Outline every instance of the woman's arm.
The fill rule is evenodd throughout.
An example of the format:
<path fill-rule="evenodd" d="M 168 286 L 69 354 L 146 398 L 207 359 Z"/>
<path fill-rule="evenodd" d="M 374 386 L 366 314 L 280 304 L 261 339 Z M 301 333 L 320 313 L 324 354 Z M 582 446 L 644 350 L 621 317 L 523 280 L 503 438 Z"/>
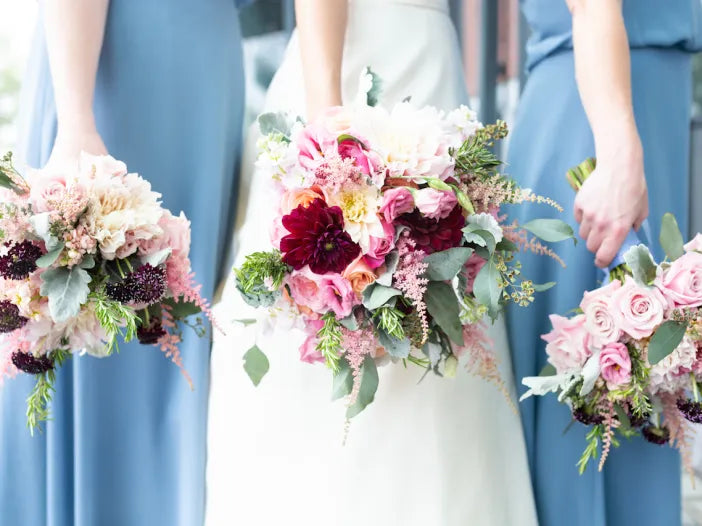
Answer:
<path fill-rule="evenodd" d="M 326 107 L 342 105 L 341 84 L 341 72 L 347 17 L 348 0 L 296 0 L 295 5 L 306 95 L 307 117 L 311 121 Z"/>
<path fill-rule="evenodd" d="M 58 127 L 56 140 L 47 167 L 57 169 L 67 168 L 76 162 L 81 150 L 94 154 L 105 154 L 106 149 L 96 129 L 93 111 L 93 99 L 97 69 L 103 38 L 109 0 L 49 0 L 43 3 L 45 32 L 57 113 Z"/>
<path fill-rule="evenodd" d="M 609 264 L 616 254 L 630 229 L 639 227 L 648 214 L 648 196 L 644 173 L 643 152 L 634 117 L 631 90 L 630 54 L 622 12 L 621 0 L 566 0 L 572 14 L 576 79 L 582 102 L 594 136 L 597 168 L 578 193 L 575 202 L 575 216 L 580 225 L 580 236 L 587 241 L 587 248 L 596 254 L 596 265 L 603 267 Z"/>

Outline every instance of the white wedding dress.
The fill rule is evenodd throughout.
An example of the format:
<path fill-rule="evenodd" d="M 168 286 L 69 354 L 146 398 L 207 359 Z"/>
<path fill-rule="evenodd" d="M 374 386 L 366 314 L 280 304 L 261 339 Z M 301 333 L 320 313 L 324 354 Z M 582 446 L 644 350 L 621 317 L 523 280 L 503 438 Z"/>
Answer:
<path fill-rule="evenodd" d="M 346 445 L 342 445 L 345 409 L 343 401 L 331 402 L 331 373 L 322 366 L 300 362 L 297 349 L 303 338 L 293 330 L 257 343 L 270 358 L 270 372 L 256 388 L 243 370 L 243 355 L 253 343 L 255 330 L 226 322 L 252 317 L 252 311 L 240 298 L 230 278 L 215 313 L 228 335 L 216 335 L 212 353 L 207 486 L 207 526 L 272 526 L 283 525 L 332 526 L 532 526 L 537 524 L 520 421 L 496 387 L 459 369 L 456 379 L 441 379 L 430 374 L 419 384 L 424 371 L 411 365 L 405 370 L 400 365 L 379 368 L 380 383 L 375 402 L 352 421 Z M 362 68 L 369 65 L 383 80 L 382 104 L 390 105 L 411 95 L 413 103 L 450 110 L 467 101 L 457 38 L 448 13 L 448 0 L 350 0 L 343 69 L 344 100 L 353 100 Z M 237 265 L 252 251 L 270 249 L 268 234 L 272 207 L 267 181 L 254 173 L 256 132 L 252 130 L 246 148 L 235 244 Z M 293 35 L 282 65 L 271 84 L 265 111 L 288 110 L 304 116 L 304 92 L 297 37 Z M 504 327 L 501 322 L 489 331 L 502 364 L 502 375 L 512 390 L 512 375 Z"/>

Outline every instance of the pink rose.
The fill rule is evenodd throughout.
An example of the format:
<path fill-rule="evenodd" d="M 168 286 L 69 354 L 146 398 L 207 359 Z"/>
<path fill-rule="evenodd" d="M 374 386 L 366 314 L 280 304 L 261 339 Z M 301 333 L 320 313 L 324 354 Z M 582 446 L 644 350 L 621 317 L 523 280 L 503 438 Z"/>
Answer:
<path fill-rule="evenodd" d="M 301 361 L 312 364 L 318 362 L 323 362 L 324 359 L 320 352 L 316 349 L 318 342 L 317 334 L 324 324 L 324 322 L 320 320 L 308 320 L 306 329 L 308 336 L 299 349 Z"/>
<path fill-rule="evenodd" d="M 631 377 L 631 362 L 627 346 L 619 342 L 612 342 L 603 347 L 599 358 L 601 370 L 601 375 L 608 384 L 613 387 L 627 383 Z"/>
<path fill-rule="evenodd" d="M 549 315 L 553 327 L 552 331 L 541 338 L 547 342 L 546 351 L 549 356 L 548 360 L 556 369 L 558 374 L 566 373 L 580 370 L 592 353 L 589 346 L 590 336 L 585 326 L 586 321 L 584 315 L 579 315 L 570 319 L 557 315 Z"/>
<path fill-rule="evenodd" d="M 621 286 L 621 282 L 617 279 L 600 288 L 587 292 L 586 291 L 580 304 L 582 310 L 585 318 L 585 328 L 593 336 L 593 343 L 600 345 L 605 345 L 617 341 L 621 338 L 621 332 L 617 324 L 612 303 L 612 296 Z"/>
<path fill-rule="evenodd" d="M 370 236 L 369 241 L 369 249 L 365 256 L 365 261 L 371 269 L 375 269 L 384 264 L 386 255 L 393 249 L 395 245 L 394 241 L 395 233 L 394 227 L 390 223 L 380 220 L 385 234 L 383 238 Z"/>
<path fill-rule="evenodd" d="M 287 283 L 290 289 L 290 294 L 293 301 L 298 304 L 308 308 L 315 312 L 323 312 L 326 307 L 326 302 L 320 297 L 320 286 L 318 282 L 317 277 L 304 268 L 302 271 L 292 273 L 287 279 Z"/>
<path fill-rule="evenodd" d="M 310 124 L 303 129 L 297 137 L 296 142 L 299 152 L 298 158 L 300 165 L 309 170 L 314 170 L 323 162 L 325 157 L 336 148 L 336 137 L 320 124 Z"/>
<path fill-rule="evenodd" d="M 466 294 L 473 294 L 473 287 L 475 279 L 480 271 L 486 263 L 486 260 L 474 253 L 469 258 L 465 265 L 465 275 L 467 279 L 466 288 Z"/>
<path fill-rule="evenodd" d="M 323 275 L 319 283 L 319 297 L 324 303 L 325 308 L 331 309 L 339 319 L 346 317 L 351 313 L 353 307 L 358 301 L 350 282 L 346 279 L 336 274 Z"/>
<path fill-rule="evenodd" d="M 395 220 L 399 216 L 405 213 L 411 212 L 415 207 L 412 195 L 406 187 L 395 187 L 384 192 L 383 197 L 383 201 L 379 209 L 379 213 L 384 217 L 386 221 L 391 222 Z"/>
<path fill-rule="evenodd" d="M 415 191 L 414 195 L 415 205 L 423 215 L 433 219 L 438 219 L 446 217 L 453 209 L 457 203 L 457 199 L 454 193 L 450 191 L 437 190 L 432 188 L 426 188 Z"/>
<path fill-rule="evenodd" d="M 350 137 L 342 140 L 338 143 L 338 152 L 342 158 L 350 158 L 354 160 L 356 165 L 364 174 L 368 175 L 375 170 L 370 158 L 362 143 L 358 140 Z"/>
<path fill-rule="evenodd" d="M 612 295 L 611 301 L 615 310 L 616 322 L 619 328 L 634 339 L 648 338 L 664 320 L 664 314 L 667 308 L 666 301 L 658 289 L 640 286 L 630 279 Z"/>
<path fill-rule="evenodd" d="M 274 248 L 279 249 L 282 238 L 289 234 L 289 232 L 282 223 L 282 216 L 277 216 L 273 221 L 270 227 L 269 232 L 269 238 Z"/>
<path fill-rule="evenodd" d="M 698 233 L 693 239 L 683 246 L 685 250 L 687 252 L 697 251 L 695 252 L 702 252 L 702 234 Z"/>
<path fill-rule="evenodd" d="M 50 174 L 47 172 L 38 170 L 31 172 L 29 179 L 30 190 L 29 201 L 32 206 L 33 213 L 44 213 L 52 210 L 56 203 L 66 196 L 67 188 L 67 179 L 65 175 L 61 174 Z M 53 206 L 49 203 L 54 202 Z"/>
<path fill-rule="evenodd" d="M 376 280 L 377 276 L 369 266 L 361 255 L 344 270 L 342 275 L 351 285 L 358 298 L 360 298 L 365 288 Z"/>
<path fill-rule="evenodd" d="M 702 253 L 694 252 L 688 252 L 673 262 L 663 275 L 658 277 L 655 284 L 663 294 L 665 298 L 671 302 L 673 307 L 697 307 L 702 305 Z"/>

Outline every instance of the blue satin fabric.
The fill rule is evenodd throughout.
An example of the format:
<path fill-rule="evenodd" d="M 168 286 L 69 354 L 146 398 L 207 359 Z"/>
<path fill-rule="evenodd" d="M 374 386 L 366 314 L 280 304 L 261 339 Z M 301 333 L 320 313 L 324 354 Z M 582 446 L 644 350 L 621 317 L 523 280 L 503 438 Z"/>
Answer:
<path fill-rule="evenodd" d="M 547 526 L 639 526 L 680 525 L 680 464 L 678 452 L 636 439 L 613 451 L 602 474 L 593 465 L 580 477 L 575 466 L 585 445 L 585 427 L 577 423 L 564 435 L 571 418 L 566 406 L 558 403 L 555 396 L 528 399 L 520 405 L 540 525 Z M 544 53 L 537 40 L 532 40 L 531 72 L 523 94 L 508 152 L 509 173 L 524 187 L 557 200 L 565 209 L 563 215 L 542 205 L 529 205 L 515 212 L 520 224 L 535 217 L 561 217 L 577 229 L 572 214 L 574 195 L 564 176 L 567 170 L 595 154 L 592 135 L 575 86 L 573 52 L 565 45 Z M 669 211 L 675 214 L 684 233 L 688 229 L 689 141 L 691 98 L 691 56 L 686 50 L 701 38 L 696 25 L 687 47 L 638 47 L 632 50 L 632 80 L 634 111 L 643 143 L 650 202 L 651 247 L 657 259 L 662 256 L 657 242 L 662 215 Z M 558 286 L 540 295 L 529 309 L 509 308 L 508 325 L 516 381 L 538 374 L 546 362 L 545 343 L 539 337 L 550 330 L 549 313 L 565 314 L 579 305 L 583 292 L 601 285 L 604 274 L 594 266 L 594 259 L 581 240 L 577 245 L 562 243 L 555 250 L 567 264 L 567 269 L 545 256 L 522 254 L 523 273 L 536 283 L 558 281 Z M 548 35 L 554 38 L 564 27 L 569 31 L 569 15 L 560 1 L 525 0 L 524 8 L 540 32 L 550 27 Z M 669 30 L 688 34 L 690 2 L 679 1 L 675 16 L 682 24 Z M 634 3 L 641 2 L 643 13 L 651 8 L 649 0 L 625 0 L 626 13 L 636 9 Z M 673 8 L 660 6 L 661 18 L 667 21 Z M 658 34 L 654 18 L 647 34 Z M 669 35 L 669 41 L 679 41 L 678 35 Z"/>
<path fill-rule="evenodd" d="M 185 365 L 196 386 L 192 393 L 177 368 L 155 348 L 136 344 L 122 345 L 118 356 L 102 360 L 86 357 L 72 360 L 59 372 L 55 399 L 52 405 L 53 419 L 42 434 L 31 437 L 25 425 L 25 399 L 33 383 L 27 376 L 8 381 L 0 392 L 0 525 L 11 526 L 198 526 L 204 517 L 207 400 L 210 341 L 188 333 L 181 347 Z M 240 34 L 234 0 L 111 0 L 95 93 L 95 109 L 98 128 L 110 153 L 150 180 L 174 214 L 183 210 L 192 222 L 192 263 L 205 295 L 212 298 L 233 211 L 243 112 L 243 77 Z M 30 165 L 41 166 L 49 156 L 57 127 L 44 39 L 38 30 L 28 71 L 21 110 L 24 114 L 23 157 Z"/>

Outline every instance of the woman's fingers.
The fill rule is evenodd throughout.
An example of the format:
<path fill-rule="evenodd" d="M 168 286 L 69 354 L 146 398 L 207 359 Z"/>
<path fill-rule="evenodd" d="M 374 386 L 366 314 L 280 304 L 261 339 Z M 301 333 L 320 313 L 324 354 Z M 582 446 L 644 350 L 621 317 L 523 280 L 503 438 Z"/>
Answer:
<path fill-rule="evenodd" d="M 614 223 L 611 228 L 607 229 L 604 239 L 596 250 L 595 263 L 598 267 L 603 268 L 610 264 L 617 254 L 628 234 L 628 230 L 631 226 L 625 227 L 623 223 Z"/>

